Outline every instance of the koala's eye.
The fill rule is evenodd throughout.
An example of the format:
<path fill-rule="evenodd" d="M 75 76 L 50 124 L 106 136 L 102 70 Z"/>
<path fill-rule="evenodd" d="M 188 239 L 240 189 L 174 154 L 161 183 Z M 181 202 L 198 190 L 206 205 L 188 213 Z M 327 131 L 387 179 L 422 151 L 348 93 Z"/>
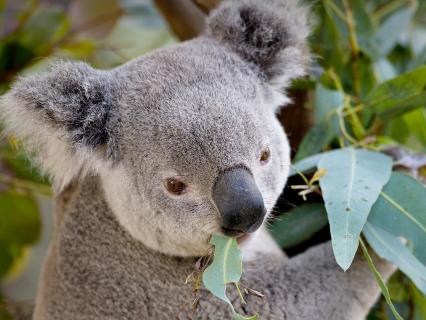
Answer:
<path fill-rule="evenodd" d="M 267 148 L 263 149 L 261 153 L 260 160 L 261 164 L 265 164 L 270 160 L 271 154 L 270 150 L 267 146 Z"/>
<path fill-rule="evenodd" d="M 180 195 L 186 192 L 187 185 L 175 178 L 167 178 L 164 183 L 166 190 L 172 194 L 176 195 Z"/>

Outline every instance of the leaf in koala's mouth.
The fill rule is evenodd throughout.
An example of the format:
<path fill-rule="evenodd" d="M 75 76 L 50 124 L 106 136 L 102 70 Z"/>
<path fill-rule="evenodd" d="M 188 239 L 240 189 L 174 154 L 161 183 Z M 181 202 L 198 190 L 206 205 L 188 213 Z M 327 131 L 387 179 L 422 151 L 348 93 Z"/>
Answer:
<path fill-rule="evenodd" d="M 226 286 L 231 283 L 235 285 L 243 303 L 245 302 L 238 286 L 242 272 L 242 254 L 236 239 L 217 234 L 214 234 L 209 242 L 215 247 L 213 261 L 204 271 L 202 278 L 204 286 L 214 295 L 229 304 L 233 311 L 235 319 L 258 319 L 257 315 L 247 318 L 244 317 L 236 313 L 232 304 L 226 294 Z"/>

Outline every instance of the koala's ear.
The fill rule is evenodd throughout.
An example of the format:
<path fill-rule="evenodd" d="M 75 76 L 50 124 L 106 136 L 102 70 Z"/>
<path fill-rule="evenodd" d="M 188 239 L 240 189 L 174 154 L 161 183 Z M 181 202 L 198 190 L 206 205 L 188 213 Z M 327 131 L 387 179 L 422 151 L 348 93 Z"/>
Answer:
<path fill-rule="evenodd" d="M 249 63 L 259 72 L 261 77 L 278 89 L 285 88 L 291 79 L 304 75 L 309 59 L 309 52 L 307 48 L 306 39 L 309 35 L 308 12 L 307 8 L 299 5 L 298 0 L 229 0 L 222 3 L 209 17 L 207 23 L 206 35 L 214 38 L 222 44 L 232 50 Z"/>
<path fill-rule="evenodd" d="M 28 148 L 38 154 L 38 159 L 42 168 L 54 177 L 54 183 L 60 187 L 64 186 L 77 176 L 83 173 L 94 169 L 102 163 L 113 162 L 116 154 L 116 148 L 112 113 L 117 100 L 116 91 L 109 71 L 96 70 L 84 63 L 60 62 L 51 67 L 49 71 L 38 75 L 25 77 L 17 81 L 11 89 L 2 99 L 0 106 L 0 115 L 4 118 L 7 130 L 21 139 Z"/>

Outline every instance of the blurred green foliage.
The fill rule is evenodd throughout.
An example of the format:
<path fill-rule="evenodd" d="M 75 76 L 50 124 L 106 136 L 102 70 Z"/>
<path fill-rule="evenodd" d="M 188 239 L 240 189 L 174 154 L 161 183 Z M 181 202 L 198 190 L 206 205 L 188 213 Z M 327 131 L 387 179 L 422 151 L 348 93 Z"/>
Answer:
<path fill-rule="evenodd" d="M 317 17 L 316 28 L 312 38 L 312 49 L 318 58 L 309 78 L 295 83 L 294 88 L 308 92 L 309 97 L 306 107 L 313 110 L 315 123 L 303 140 L 295 159 L 301 159 L 327 149 L 339 147 L 349 144 L 379 150 L 390 145 L 402 146 L 418 152 L 426 152 L 425 69 L 417 69 L 426 63 L 426 1 L 402 0 L 319 0 L 314 2 L 313 9 Z M 83 59 L 99 68 L 113 67 L 155 48 L 176 41 L 148 0 L 104 0 L 10 1 L 0 0 L 0 94 L 6 91 L 17 76 L 43 70 L 52 58 Z M 22 258 L 27 247 L 35 243 L 40 236 L 41 223 L 36 195 L 51 193 L 47 178 L 42 177 L 29 163 L 15 138 L 10 136 L 0 141 L 0 277 L 7 277 Z M 426 319 L 426 299 L 402 273 L 397 273 L 389 282 L 391 296 L 404 319 Z M 315 205 L 307 205 L 287 214 L 286 219 L 295 224 L 303 218 L 306 229 L 294 229 L 294 238 L 283 238 L 282 243 L 291 246 L 307 239 L 324 225 L 324 211 Z M 396 84 L 378 88 L 389 92 L 389 100 L 377 102 L 374 89 L 385 81 L 416 69 L 417 79 L 404 86 Z M 381 299 L 367 319 L 394 319 L 388 307 Z M 385 117 L 378 116 L 373 110 L 390 109 L 382 103 L 392 104 L 392 112 Z M 0 309 L 0 320 L 5 317 Z M 320 216 L 311 210 L 317 210 Z"/>
<path fill-rule="evenodd" d="M 175 41 L 164 22 L 148 0 L 95 0 L 91 1 L 77 0 L 60 0 L 54 1 L 32 0 L 0 0 L 0 94 L 4 93 L 18 76 L 42 70 L 48 66 L 52 59 L 83 59 L 97 67 L 108 68 L 116 66 L 153 49 Z M 48 178 L 43 176 L 31 164 L 21 148 L 21 143 L 12 136 L 0 135 L 0 281 L 15 276 L 25 262 L 25 258 L 28 247 L 38 242 L 42 229 L 38 200 L 38 194 L 48 195 L 52 194 Z M 0 319 L 9 319 L 0 301 Z"/>
<path fill-rule="evenodd" d="M 312 38 L 312 50 L 318 57 L 309 78 L 296 82 L 294 88 L 308 93 L 306 107 L 312 110 L 314 123 L 302 140 L 295 156 L 296 161 L 306 159 L 298 164 L 307 167 L 315 167 L 322 151 L 347 147 L 363 148 L 375 151 L 382 151 L 392 147 L 425 154 L 426 147 L 426 2 L 410 0 L 383 1 L 379 0 L 321 0 L 312 5 L 318 17 L 317 27 Z M 304 235 L 317 233 L 324 226 L 320 222 L 324 215 L 324 207 L 318 203 L 318 196 L 321 192 L 316 179 L 308 177 L 302 185 L 293 185 L 292 188 L 302 190 L 298 193 L 308 202 L 293 209 L 272 226 L 272 231 L 285 246 L 290 248 L 305 240 Z M 426 297 L 399 271 L 389 282 L 390 294 L 396 308 L 404 319 L 426 319 Z M 383 297 L 372 311 L 368 319 L 395 319 Z M 412 196 L 418 192 L 425 194 L 421 184 L 417 184 L 415 190 L 400 188 L 399 195 L 406 203 L 419 204 Z M 414 167 L 416 156 L 408 156 L 405 165 L 414 166 L 410 172 L 422 181 L 426 181 L 424 164 Z M 303 218 L 306 228 L 302 230 L 293 228 L 294 232 L 283 232 L 297 223 Z M 375 217 L 392 219 L 384 212 L 376 213 L 380 208 L 375 206 Z M 424 245 L 426 237 L 423 224 L 418 240 Z M 421 217 L 425 211 L 420 208 L 416 215 Z M 374 172 L 371 177 L 362 177 L 366 179 L 374 179 Z"/>

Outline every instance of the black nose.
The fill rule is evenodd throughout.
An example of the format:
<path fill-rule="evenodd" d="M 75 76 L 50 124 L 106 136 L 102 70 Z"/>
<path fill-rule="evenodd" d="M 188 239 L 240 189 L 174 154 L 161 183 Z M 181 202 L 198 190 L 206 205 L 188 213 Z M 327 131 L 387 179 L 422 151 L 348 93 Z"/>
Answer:
<path fill-rule="evenodd" d="M 224 233 L 231 236 L 235 236 L 240 234 L 253 232 L 259 228 L 266 213 L 262 196 L 250 172 L 244 168 L 239 167 L 220 173 L 215 183 L 213 190 L 213 199 L 221 215 L 222 222 L 221 226 Z"/>

